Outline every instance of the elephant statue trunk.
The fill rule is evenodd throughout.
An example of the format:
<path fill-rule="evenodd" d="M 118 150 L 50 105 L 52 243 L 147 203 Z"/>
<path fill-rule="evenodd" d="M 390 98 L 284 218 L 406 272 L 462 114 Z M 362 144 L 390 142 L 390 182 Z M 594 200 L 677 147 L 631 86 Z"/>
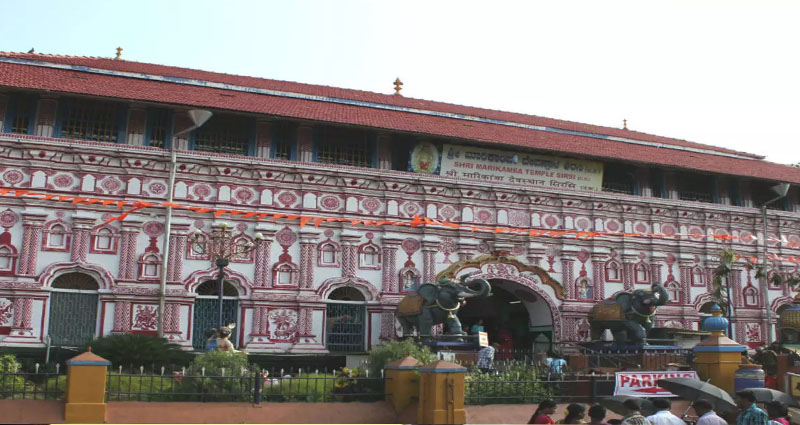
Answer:
<path fill-rule="evenodd" d="M 445 324 L 445 335 L 463 335 L 461 324 L 456 313 L 466 299 L 484 297 L 491 295 L 491 285 L 484 279 L 475 279 L 467 281 L 470 275 L 462 277 L 458 283 L 448 278 L 441 279 L 438 284 L 427 283 L 420 285 L 416 292 L 403 298 L 397 308 L 396 316 L 403 328 L 404 335 L 410 335 L 415 328 L 421 335 L 430 335 L 432 327 L 441 323 Z"/>
<path fill-rule="evenodd" d="M 589 314 L 592 340 L 599 340 L 602 334 L 606 329 L 610 330 L 614 335 L 615 342 L 619 344 L 625 342 L 641 345 L 647 345 L 647 335 L 652 328 L 652 320 L 656 313 L 656 308 L 669 302 L 669 294 L 662 285 L 654 284 L 650 290 L 637 289 L 631 292 L 618 293 L 613 299 L 608 299 L 594 305 Z"/>

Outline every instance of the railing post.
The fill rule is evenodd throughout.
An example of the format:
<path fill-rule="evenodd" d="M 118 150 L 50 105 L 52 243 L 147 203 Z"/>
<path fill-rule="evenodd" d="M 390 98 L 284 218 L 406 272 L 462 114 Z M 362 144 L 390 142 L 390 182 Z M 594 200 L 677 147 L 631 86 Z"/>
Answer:
<path fill-rule="evenodd" d="M 417 382 L 416 373 L 419 363 L 417 360 L 412 357 L 408 356 L 404 358 L 388 364 L 384 367 L 385 385 L 386 400 L 391 403 L 396 412 L 400 412 L 408 406 L 414 398 L 418 397 L 419 393 L 419 387 Z"/>
<path fill-rule="evenodd" d="M 595 374 L 593 371 L 590 376 L 590 400 L 591 404 L 595 404 L 596 402 L 597 390 L 597 384 Z"/>
<path fill-rule="evenodd" d="M 261 400 L 261 393 L 263 382 L 263 374 L 261 373 L 256 373 L 255 375 L 255 379 L 256 381 L 254 387 L 254 404 L 260 404 Z"/>
<path fill-rule="evenodd" d="M 467 369 L 454 363 L 441 360 L 420 368 L 419 405 L 417 423 L 424 424 L 466 424 L 465 399 L 465 373 Z"/>
<path fill-rule="evenodd" d="M 107 371 L 110 362 L 88 351 L 73 358 L 68 361 L 65 413 L 65 423 L 104 423 L 107 407 L 105 398 Z"/>

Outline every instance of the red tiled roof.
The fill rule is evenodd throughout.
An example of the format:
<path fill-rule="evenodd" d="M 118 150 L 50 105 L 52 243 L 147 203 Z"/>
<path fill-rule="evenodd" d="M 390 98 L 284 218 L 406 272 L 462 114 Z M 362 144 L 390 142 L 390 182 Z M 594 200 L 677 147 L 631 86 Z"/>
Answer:
<path fill-rule="evenodd" d="M 611 136 L 641 141 L 742 156 L 753 160 L 633 144 L 618 141 L 550 132 L 392 110 L 283 97 L 164 82 L 18 64 L 0 63 L 0 86 L 71 93 L 230 110 L 340 123 L 506 144 L 597 158 L 609 158 L 774 180 L 800 183 L 800 169 L 759 160 L 760 156 L 686 141 L 624 130 L 525 115 L 368 92 L 271 80 L 112 59 L 0 52 L 0 57 L 14 58 L 127 72 L 193 79 L 263 89 L 368 102 L 447 113 L 460 114 L 516 123 Z"/>

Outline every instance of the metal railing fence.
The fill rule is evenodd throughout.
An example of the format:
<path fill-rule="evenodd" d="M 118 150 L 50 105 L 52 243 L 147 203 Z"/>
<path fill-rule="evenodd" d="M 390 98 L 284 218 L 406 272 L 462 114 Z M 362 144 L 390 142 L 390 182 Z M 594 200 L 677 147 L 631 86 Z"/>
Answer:
<path fill-rule="evenodd" d="M 50 400 L 63 399 L 66 387 L 66 374 L 58 372 L 42 372 L 29 373 L 23 372 L 6 372 L 0 373 L 0 400 L 6 399 L 15 400 Z"/>

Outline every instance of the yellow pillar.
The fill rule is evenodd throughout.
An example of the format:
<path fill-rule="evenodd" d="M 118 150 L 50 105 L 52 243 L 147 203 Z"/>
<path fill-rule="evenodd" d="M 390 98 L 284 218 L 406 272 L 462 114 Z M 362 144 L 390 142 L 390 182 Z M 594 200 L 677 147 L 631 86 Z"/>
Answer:
<path fill-rule="evenodd" d="M 709 337 L 695 346 L 693 350 L 696 356 L 695 361 L 695 368 L 701 380 L 705 381 L 710 379 L 710 383 L 730 393 L 734 391 L 735 374 L 742 362 L 741 356 L 747 349 L 724 335 L 723 331 L 727 329 L 728 321 L 722 315 L 722 310 L 715 304 L 712 310 L 713 316 L 703 321 L 703 329 L 712 333 Z"/>
<path fill-rule="evenodd" d="M 386 387 L 386 400 L 391 403 L 397 413 L 408 407 L 412 400 L 418 397 L 419 389 L 418 381 L 416 374 L 419 364 L 417 360 L 410 356 L 404 358 L 388 364 L 384 367 Z"/>
<path fill-rule="evenodd" d="M 67 375 L 66 401 L 65 410 L 65 423 L 104 423 L 106 414 L 105 392 L 106 388 L 107 369 L 110 362 L 94 354 L 90 351 L 79 355 L 67 361 L 68 368 Z"/>
<path fill-rule="evenodd" d="M 418 424 L 466 424 L 466 416 L 464 408 L 465 394 L 465 373 L 467 369 L 454 363 L 441 360 L 420 368 Z"/>

